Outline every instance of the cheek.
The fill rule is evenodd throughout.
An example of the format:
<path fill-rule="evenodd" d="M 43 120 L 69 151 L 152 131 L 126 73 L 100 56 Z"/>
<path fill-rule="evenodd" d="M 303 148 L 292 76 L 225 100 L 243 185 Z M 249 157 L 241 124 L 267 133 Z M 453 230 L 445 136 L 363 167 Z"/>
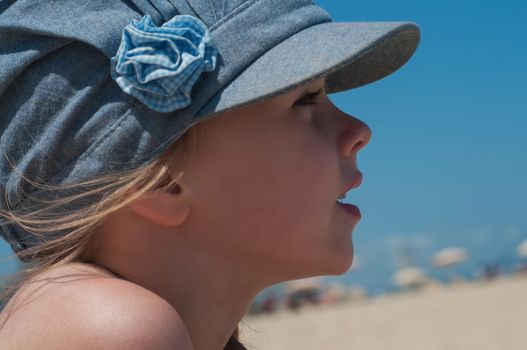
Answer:
<path fill-rule="evenodd" d="M 269 259 L 268 253 L 275 254 L 277 258 L 284 254 L 303 254 L 327 239 L 329 224 L 335 202 L 335 194 L 338 190 L 338 163 L 334 147 L 306 125 L 304 129 L 298 129 L 268 132 L 261 130 L 257 133 L 258 137 L 234 140 L 222 143 L 210 155 L 189 178 L 195 181 L 201 199 L 197 205 L 196 217 L 201 231 L 213 232 L 207 244 L 214 240 L 231 254 L 240 254 L 249 253 L 255 258 Z M 257 254 L 265 250 L 267 254 Z"/>
<path fill-rule="evenodd" d="M 252 237 L 266 237 L 265 240 L 281 241 L 284 248 L 300 237 L 319 237 L 326 232 L 335 199 L 332 194 L 336 192 L 338 176 L 335 152 L 326 142 L 314 136 L 308 137 L 292 134 L 268 143 L 263 147 L 254 147 L 251 157 L 242 157 L 230 167 L 237 170 L 242 176 L 233 175 L 233 181 L 228 181 L 232 194 L 236 194 L 234 207 L 239 214 L 238 220 L 239 230 L 250 230 Z"/>

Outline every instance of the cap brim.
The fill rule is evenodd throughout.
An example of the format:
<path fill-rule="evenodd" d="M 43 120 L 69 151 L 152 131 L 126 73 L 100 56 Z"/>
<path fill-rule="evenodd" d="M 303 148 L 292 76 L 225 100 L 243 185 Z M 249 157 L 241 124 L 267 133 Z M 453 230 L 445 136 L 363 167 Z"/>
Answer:
<path fill-rule="evenodd" d="M 412 22 L 329 22 L 313 26 L 303 30 L 290 37 L 266 52 L 256 60 L 204 106 L 194 118 L 204 117 L 272 97 L 326 76 L 327 94 L 355 88 L 378 80 L 394 72 L 406 63 L 416 50 L 420 37 L 420 28 Z"/>

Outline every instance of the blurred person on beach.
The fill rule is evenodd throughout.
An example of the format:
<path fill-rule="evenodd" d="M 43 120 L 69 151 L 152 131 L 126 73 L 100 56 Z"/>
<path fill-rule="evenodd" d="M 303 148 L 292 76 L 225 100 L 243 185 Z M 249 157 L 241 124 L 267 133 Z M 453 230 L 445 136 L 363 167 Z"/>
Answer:
<path fill-rule="evenodd" d="M 271 293 L 263 300 L 262 305 L 262 311 L 267 313 L 271 313 L 277 310 L 279 301 L 278 297 L 273 293 Z"/>
<path fill-rule="evenodd" d="M 398 69 L 411 57 L 419 41 L 419 27 L 409 22 L 333 23 L 329 14 L 312 1 L 236 0 L 57 2 L 21 1 L 0 2 L 0 146 L 1 234 L 26 266 L 3 295 L 0 335 L 0 349 L 246 349 L 238 340 L 238 324 L 259 292 L 275 283 L 313 276 L 343 274 L 351 267 L 354 255 L 352 233 L 361 217 L 359 209 L 338 199 L 361 183 L 362 175 L 357 166 L 357 155 L 371 139 L 371 130 L 365 123 L 335 106 L 327 94 L 355 88 L 383 78 Z"/>

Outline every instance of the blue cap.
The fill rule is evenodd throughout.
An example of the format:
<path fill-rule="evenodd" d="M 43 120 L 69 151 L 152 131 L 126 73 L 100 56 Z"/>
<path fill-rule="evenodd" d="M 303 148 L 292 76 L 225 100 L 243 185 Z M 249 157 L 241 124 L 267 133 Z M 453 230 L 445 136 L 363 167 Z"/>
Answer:
<path fill-rule="evenodd" d="M 76 183 L 117 171 L 132 170 L 149 163 L 162 153 L 193 125 L 218 113 L 272 97 L 324 77 L 328 94 L 362 86 L 387 76 L 405 64 L 416 50 L 420 36 L 419 26 L 411 22 L 334 22 L 327 12 L 310 0 L 62 0 L 19 0 L 0 2 L 0 208 L 29 208 L 36 198 L 48 200 L 57 194 L 42 190 L 23 180 L 22 175 L 53 185 Z M 19 225 L 3 223 L 0 233 L 17 253 L 41 242 Z"/>

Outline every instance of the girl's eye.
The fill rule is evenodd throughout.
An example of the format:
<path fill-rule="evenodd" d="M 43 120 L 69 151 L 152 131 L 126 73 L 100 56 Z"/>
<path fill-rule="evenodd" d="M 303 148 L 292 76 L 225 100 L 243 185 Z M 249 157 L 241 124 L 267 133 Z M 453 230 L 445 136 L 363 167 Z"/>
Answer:
<path fill-rule="evenodd" d="M 316 102 L 317 97 L 320 95 L 321 90 L 316 92 L 310 93 L 307 94 L 300 99 L 296 101 L 294 105 L 297 106 L 307 106 L 319 104 L 320 103 Z"/>

